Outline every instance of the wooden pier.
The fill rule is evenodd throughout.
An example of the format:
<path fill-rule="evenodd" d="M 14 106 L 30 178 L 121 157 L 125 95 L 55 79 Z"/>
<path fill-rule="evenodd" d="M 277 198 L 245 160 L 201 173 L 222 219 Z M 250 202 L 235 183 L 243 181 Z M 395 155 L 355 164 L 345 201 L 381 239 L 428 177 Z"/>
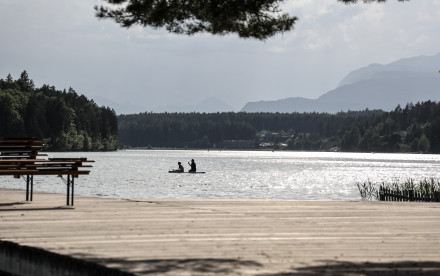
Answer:
<path fill-rule="evenodd" d="M 119 200 L 76 196 L 76 207 L 60 205 L 65 195 L 38 192 L 33 202 L 23 201 L 23 191 L 0 189 L 0 270 L 22 269 L 16 274 L 26 274 L 22 271 L 45 271 L 45 275 L 51 275 L 49 271 L 69 270 L 70 275 L 85 275 L 80 269 L 93 271 L 90 275 L 99 275 L 99 269 L 113 271 L 117 275 L 257 275 L 261 276 L 284 275 L 440 275 L 440 203 L 398 202 L 255 200 L 205 200 L 159 199 Z M 58 261 L 63 257 L 73 260 L 71 264 L 67 261 Z"/>

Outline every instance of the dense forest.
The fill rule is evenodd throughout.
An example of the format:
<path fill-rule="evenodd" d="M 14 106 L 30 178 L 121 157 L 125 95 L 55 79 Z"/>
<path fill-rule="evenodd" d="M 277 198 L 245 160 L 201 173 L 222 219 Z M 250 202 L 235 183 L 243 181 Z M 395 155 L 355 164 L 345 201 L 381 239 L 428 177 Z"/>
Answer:
<path fill-rule="evenodd" d="M 408 104 L 403 108 L 399 106 L 390 112 L 374 110 L 341 112 L 336 114 L 318 113 L 207 113 L 144 113 L 119 116 L 118 136 L 121 146 L 126 147 L 216 148 L 227 148 L 234 144 L 239 145 L 243 141 L 251 141 L 247 144 L 247 148 L 259 148 L 269 146 L 276 149 L 283 148 L 291 150 L 314 151 L 340 150 L 345 151 L 376 152 L 423 152 L 440 153 L 440 103 L 428 101 L 415 104 Z"/>
<path fill-rule="evenodd" d="M 45 139 L 45 150 L 58 151 L 93 151 L 116 150 L 118 145 L 117 138 L 117 117 L 114 111 L 107 107 L 100 107 L 91 100 L 87 99 L 84 95 L 79 95 L 71 88 L 62 91 L 56 90 L 54 86 L 44 85 L 40 88 L 36 88 L 33 81 L 29 77 L 25 70 L 18 79 L 14 80 L 9 73 L 6 79 L 0 79 L 0 137 L 36 137 Z"/>
<path fill-rule="evenodd" d="M 440 103 L 430 101 L 396 107 L 392 112 L 372 110 L 341 112 L 336 114 L 318 113 L 201 113 L 145 113 L 116 116 L 115 111 L 107 107 L 100 107 L 83 95 L 79 95 L 71 88 L 62 91 L 56 90 L 54 86 L 44 85 L 37 89 L 25 70 L 16 81 L 9 74 L 6 79 L 0 79 L 0 137 L 37 137 L 45 139 L 46 150 L 69 151 L 97 151 L 117 149 L 118 143 L 124 148 L 139 147 L 186 148 L 225 148 L 248 149 L 263 148 L 308 151 L 325 151 L 332 150 L 370 152 L 411 152 L 440 153 Z"/>

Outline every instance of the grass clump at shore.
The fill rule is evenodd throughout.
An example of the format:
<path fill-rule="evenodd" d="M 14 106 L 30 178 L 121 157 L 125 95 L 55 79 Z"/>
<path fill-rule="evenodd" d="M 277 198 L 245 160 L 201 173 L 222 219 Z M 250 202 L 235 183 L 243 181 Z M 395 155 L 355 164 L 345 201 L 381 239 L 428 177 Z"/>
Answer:
<path fill-rule="evenodd" d="M 373 196 L 376 200 L 379 198 L 379 193 L 378 189 L 374 183 L 369 180 L 366 182 L 362 183 L 358 182 L 357 185 L 359 191 L 361 196 L 362 200 L 373 200 Z"/>
<path fill-rule="evenodd" d="M 403 191 L 412 190 L 415 192 L 422 194 L 432 194 L 440 191 L 440 181 L 433 178 L 424 179 L 417 182 L 412 179 L 408 179 L 403 182 L 399 182 L 395 181 L 390 183 L 383 182 L 379 184 L 374 183 L 369 180 L 366 182 L 361 183 L 359 182 L 356 183 L 361 196 L 362 200 L 368 200 L 370 201 L 375 200 L 379 200 L 379 188 L 380 186 L 396 191 Z"/>

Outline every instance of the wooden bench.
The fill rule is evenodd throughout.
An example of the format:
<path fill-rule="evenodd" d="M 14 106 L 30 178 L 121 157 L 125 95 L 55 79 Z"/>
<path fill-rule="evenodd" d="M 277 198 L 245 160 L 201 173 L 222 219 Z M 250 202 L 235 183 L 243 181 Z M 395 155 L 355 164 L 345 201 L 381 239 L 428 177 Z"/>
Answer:
<path fill-rule="evenodd" d="M 34 138 L 4 138 L 0 140 L 0 158 L 5 159 L 15 159 L 20 158 L 31 159 L 35 159 L 39 156 L 47 156 L 47 154 L 43 154 L 39 153 L 42 149 L 44 145 L 44 141 L 40 139 Z"/>
<path fill-rule="evenodd" d="M 87 160 L 87 158 L 57 158 L 39 159 L 38 156 L 48 156 L 40 153 L 44 145 L 43 140 L 32 138 L 5 138 L 0 140 L 0 175 L 11 175 L 15 178 L 26 177 L 26 201 L 33 201 L 33 181 L 34 175 L 55 175 L 60 177 L 67 176 L 66 185 L 67 183 L 67 205 L 74 205 L 74 178 L 78 178 L 81 175 L 88 175 L 91 171 L 81 169 L 93 167 L 90 165 L 86 165 L 83 163 L 95 162 L 92 160 Z"/>

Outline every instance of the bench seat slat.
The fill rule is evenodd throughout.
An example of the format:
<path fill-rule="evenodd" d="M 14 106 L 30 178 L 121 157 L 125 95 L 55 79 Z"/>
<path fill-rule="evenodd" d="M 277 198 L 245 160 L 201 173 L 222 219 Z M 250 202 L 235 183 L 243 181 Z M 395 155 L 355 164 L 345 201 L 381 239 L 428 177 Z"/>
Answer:
<path fill-rule="evenodd" d="M 36 147 L 40 148 L 44 146 L 44 143 L 37 143 L 23 142 L 25 143 L 17 142 L 8 142 L 0 141 L 0 148 L 18 147 L 23 148 Z"/>
<path fill-rule="evenodd" d="M 44 145 L 43 144 L 39 145 L 33 144 L 26 145 L 28 144 L 20 144 L 16 143 L 18 144 L 10 144 L 6 145 L 4 144 L 0 144 L 0 150 L 4 150 L 2 149 L 9 150 L 13 149 L 22 150 L 40 150 L 42 149 Z"/>
<path fill-rule="evenodd" d="M 25 166 L 27 167 L 23 166 L 20 166 L 16 164 L 11 164 L 9 165 L 5 164 L 1 164 L 0 167 L 0 169 L 10 169 L 25 168 L 25 169 L 29 167 Z"/>
<path fill-rule="evenodd" d="M 0 154 L 0 158 L 5 157 L 11 157 L 15 156 L 22 157 L 41 156 L 48 156 L 48 155 L 43 153 L 31 154 L 20 154 L 16 152 L 11 152 L 9 153 L 3 152 Z"/>
<path fill-rule="evenodd" d="M 43 142 L 43 139 L 42 139 L 35 137 L 4 137 L 0 139 L 2 141 L 14 141 L 18 142 L 27 141 L 39 141 Z"/>
<path fill-rule="evenodd" d="M 15 163 L 27 163 L 44 162 L 48 160 L 44 159 L 29 159 L 11 158 L 1 158 L 0 160 L 0 164 L 4 164 Z"/>
<path fill-rule="evenodd" d="M 28 137 L 24 138 L 0 138 L 0 175 L 8 175 L 17 178 L 26 176 L 26 201 L 28 201 L 30 194 L 30 201 L 32 201 L 33 185 L 33 175 L 55 175 L 59 177 L 67 176 L 67 205 L 70 205 L 70 196 L 71 198 L 71 204 L 73 207 L 74 195 L 74 185 L 73 178 L 77 178 L 81 175 L 87 175 L 91 172 L 88 170 L 81 170 L 79 169 L 93 167 L 90 165 L 82 165 L 85 163 L 96 162 L 93 160 L 89 160 L 85 157 L 74 158 L 70 157 L 61 158 L 61 157 L 42 159 L 38 159 L 37 156 L 47 156 L 47 154 L 40 153 L 44 146 L 44 141 L 33 137 Z M 71 190 L 71 196 L 69 193 Z"/>
<path fill-rule="evenodd" d="M 0 175 L 14 175 L 18 174 L 23 175 L 30 175 L 35 173 L 39 171 L 34 169 L 33 170 L 23 169 L 0 169 Z"/>
<path fill-rule="evenodd" d="M 67 168 L 81 168 L 92 167 L 94 166 L 88 165 L 80 165 L 82 166 L 76 165 L 66 165 L 48 164 L 26 164 L 28 165 L 24 165 L 24 167 L 29 168 Z"/>
<path fill-rule="evenodd" d="M 48 158 L 49 161 L 76 161 L 89 162 L 93 160 L 89 160 L 85 157 L 81 157 L 77 158 L 75 157 L 71 158 L 73 157 L 60 158 L 56 157 L 58 158 Z"/>
<path fill-rule="evenodd" d="M 90 171 L 81 171 L 61 170 L 0 170 L 0 175 L 8 175 L 12 176 L 19 175 L 86 175 L 90 173 Z"/>

